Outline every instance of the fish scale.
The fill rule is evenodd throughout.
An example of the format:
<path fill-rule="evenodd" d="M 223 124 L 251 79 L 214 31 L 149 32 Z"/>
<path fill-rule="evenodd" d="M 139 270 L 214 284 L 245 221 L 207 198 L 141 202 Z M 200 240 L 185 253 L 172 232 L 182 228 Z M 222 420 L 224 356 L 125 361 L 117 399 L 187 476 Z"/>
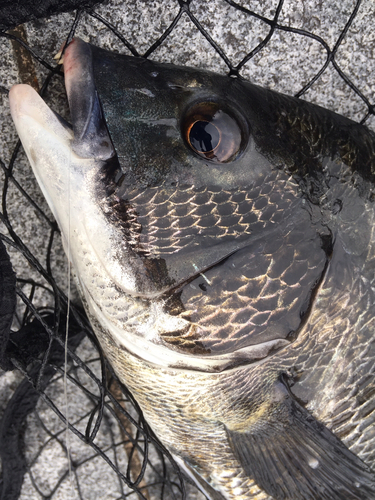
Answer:
<path fill-rule="evenodd" d="M 99 340 L 109 359 L 114 365 L 120 367 L 119 374 L 130 389 L 137 390 L 138 399 L 147 420 L 158 435 L 166 439 L 172 452 L 181 456 L 181 450 L 184 450 L 182 456 L 195 470 L 210 481 L 209 475 L 205 471 L 208 465 L 213 471 L 212 486 L 218 486 L 227 499 L 248 499 L 261 500 L 271 498 L 260 490 L 253 481 L 244 475 L 239 464 L 234 460 L 230 448 L 225 442 L 225 431 L 222 425 L 216 421 L 215 411 L 222 398 L 217 384 L 207 377 L 188 372 L 161 371 L 154 367 L 143 365 L 141 361 L 130 356 L 120 348 L 113 349 L 110 336 Z M 101 327 L 93 316 L 91 319 L 94 329 Z M 171 394 L 169 388 L 172 381 L 177 390 Z M 188 424 L 191 420 L 192 414 L 197 418 L 194 426 Z M 122 369 L 130 363 L 133 369 L 129 371 Z M 193 393 L 188 389 L 191 384 L 197 389 Z M 171 428 L 170 423 L 172 418 L 177 424 Z M 136 387 L 146 388 L 139 393 Z M 206 401 L 202 402 L 202 395 L 206 396 Z M 220 474 L 223 469 L 226 474 Z"/>
<path fill-rule="evenodd" d="M 371 441 L 374 437 L 375 409 L 374 372 L 375 336 L 374 332 L 375 322 L 367 303 L 374 303 L 374 276 L 369 284 L 364 276 L 369 276 L 367 268 L 373 268 L 373 260 L 363 260 L 361 269 L 356 269 L 357 276 L 350 276 L 345 285 L 338 293 L 334 293 L 336 275 L 328 272 L 326 281 L 319 292 L 319 297 L 314 306 L 307 325 L 293 345 L 290 354 L 300 352 L 293 363 L 287 362 L 288 366 L 294 366 L 295 371 L 302 374 L 292 390 L 298 396 L 308 401 L 307 407 L 368 463 L 374 465 L 375 454 L 371 448 Z M 368 406 L 367 423 L 361 427 L 363 417 L 360 413 Z M 366 395 L 361 404 L 359 387 L 363 384 Z M 372 236 L 368 252 L 372 254 L 375 242 Z M 373 219 L 372 211 L 368 211 L 368 215 Z M 332 267 L 335 265 L 333 257 Z"/>
<path fill-rule="evenodd" d="M 213 352 L 223 352 L 249 344 L 289 335 L 296 331 L 300 323 L 301 302 L 307 302 L 309 297 L 304 291 L 310 291 L 312 283 L 316 282 L 323 270 L 326 257 L 320 246 L 320 241 L 315 242 L 307 239 L 304 245 L 300 245 L 297 256 L 288 246 L 288 239 L 294 237 L 293 232 L 277 235 L 283 242 L 278 252 L 290 254 L 290 260 L 281 259 L 279 253 L 267 254 L 263 246 L 252 255 L 245 249 L 228 258 L 222 265 L 204 274 L 209 283 L 204 291 L 200 286 L 205 280 L 200 276 L 182 290 L 181 299 L 185 309 L 179 315 L 199 326 L 200 332 L 199 341 Z M 303 265 L 295 266 L 289 278 L 288 271 L 296 259 Z M 235 321 L 238 316 L 246 317 L 246 321 Z M 310 251 L 315 244 L 314 252 Z M 298 234 L 302 234 L 297 227 Z M 276 289 L 277 294 L 271 292 Z M 293 293 L 290 288 L 296 289 Z M 302 219 L 301 224 L 306 224 Z"/>
<path fill-rule="evenodd" d="M 134 221 L 142 226 L 142 231 L 138 236 L 140 243 L 150 255 L 158 256 L 184 249 L 189 245 L 196 245 L 196 235 L 211 235 L 201 220 L 214 214 L 216 218 L 208 229 L 214 229 L 212 236 L 216 238 L 229 237 L 232 241 L 233 237 L 244 237 L 256 230 L 264 229 L 267 222 L 275 223 L 280 222 L 278 213 L 285 210 L 285 205 L 293 198 L 288 196 L 288 191 L 293 192 L 293 188 L 288 185 L 288 176 L 280 180 L 281 186 L 277 186 L 277 175 L 274 171 L 268 179 L 264 179 L 263 189 L 259 188 L 252 191 L 245 191 L 242 197 L 238 189 L 231 191 L 220 191 L 220 196 L 226 195 L 220 205 L 215 199 L 218 193 L 207 188 L 203 191 L 190 187 L 183 191 L 181 189 L 166 191 L 159 203 L 155 197 L 160 194 L 160 188 L 149 188 L 139 192 L 126 192 L 120 185 L 118 197 L 131 205 L 137 215 Z M 220 206 L 224 204 L 228 205 L 229 201 L 232 209 L 227 217 L 219 215 Z M 273 201 L 272 184 L 275 189 L 285 189 L 285 199 L 279 196 Z M 158 217 L 157 212 L 159 205 L 163 206 L 163 212 Z M 165 239 L 171 248 L 164 246 L 158 247 Z M 261 207 L 259 202 L 263 196 L 265 201 Z M 253 199 L 257 200 L 259 206 L 254 206 Z M 163 228 L 158 227 L 162 221 Z M 232 214 L 237 217 L 231 220 Z M 289 205 L 288 210 L 293 210 Z"/>

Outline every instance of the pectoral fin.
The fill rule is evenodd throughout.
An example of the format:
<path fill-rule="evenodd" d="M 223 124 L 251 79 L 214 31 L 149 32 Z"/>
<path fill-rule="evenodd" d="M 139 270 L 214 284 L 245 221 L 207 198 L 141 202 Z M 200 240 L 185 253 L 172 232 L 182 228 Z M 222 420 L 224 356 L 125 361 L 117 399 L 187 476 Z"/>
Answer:
<path fill-rule="evenodd" d="M 225 500 L 222 494 L 216 490 L 201 477 L 198 472 L 195 471 L 193 467 L 191 467 L 188 463 L 177 456 L 174 456 L 174 458 L 189 480 L 198 487 L 201 492 L 206 496 L 207 500 Z"/>
<path fill-rule="evenodd" d="M 267 416 L 257 421 L 244 431 L 226 429 L 230 445 L 234 454 L 249 477 L 253 478 L 259 486 L 276 500 L 368 500 L 375 499 L 375 474 L 330 431 L 297 402 L 282 382 L 279 382 L 278 392 L 283 392 L 284 396 L 276 403 L 271 403 Z"/>

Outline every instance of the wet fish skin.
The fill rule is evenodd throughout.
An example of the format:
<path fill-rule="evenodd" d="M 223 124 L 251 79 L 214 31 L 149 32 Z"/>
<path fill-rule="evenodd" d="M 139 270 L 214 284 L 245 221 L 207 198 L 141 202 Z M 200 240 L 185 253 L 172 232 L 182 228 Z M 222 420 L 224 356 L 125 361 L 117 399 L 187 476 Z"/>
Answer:
<path fill-rule="evenodd" d="M 318 107 L 235 80 L 199 70 L 179 68 L 112 54 L 76 41 L 68 50 L 65 67 L 68 98 L 81 108 L 73 112 L 73 133 L 54 119 L 48 108 L 22 87 L 14 89 L 11 101 L 13 116 L 36 175 L 62 229 L 64 245 L 73 264 L 85 306 L 100 343 L 122 380 L 131 388 L 154 431 L 210 498 L 375 499 L 373 467 L 374 345 L 373 315 L 374 256 L 373 213 L 374 137 L 365 128 Z M 197 101 L 217 101 L 239 121 L 245 143 L 240 155 L 229 163 L 216 163 L 200 157 L 188 148 L 181 134 L 181 119 Z M 111 139 L 106 135 L 94 94 L 87 92 L 87 82 L 75 85 L 90 63 Z M 66 206 L 68 164 L 72 198 Z M 119 164 L 110 145 L 113 140 Z"/>

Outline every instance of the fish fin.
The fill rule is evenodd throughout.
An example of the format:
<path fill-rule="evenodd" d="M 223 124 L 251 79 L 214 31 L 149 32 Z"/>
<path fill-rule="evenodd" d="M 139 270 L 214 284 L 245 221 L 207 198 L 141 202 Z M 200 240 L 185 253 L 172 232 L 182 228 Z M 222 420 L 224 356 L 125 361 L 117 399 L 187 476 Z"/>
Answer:
<path fill-rule="evenodd" d="M 224 496 L 210 485 L 194 468 L 181 458 L 175 455 L 174 456 L 175 460 L 183 471 L 191 483 L 193 484 L 206 496 L 207 500 L 225 500 Z"/>
<path fill-rule="evenodd" d="M 230 445 L 234 454 L 246 473 L 250 477 L 268 494 L 277 500 L 368 500 L 375 499 L 375 474 L 329 430 L 296 401 L 283 382 L 277 382 L 284 387 L 281 401 L 272 402 L 267 417 L 258 420 L 243 431 L 226 429 Z"/>

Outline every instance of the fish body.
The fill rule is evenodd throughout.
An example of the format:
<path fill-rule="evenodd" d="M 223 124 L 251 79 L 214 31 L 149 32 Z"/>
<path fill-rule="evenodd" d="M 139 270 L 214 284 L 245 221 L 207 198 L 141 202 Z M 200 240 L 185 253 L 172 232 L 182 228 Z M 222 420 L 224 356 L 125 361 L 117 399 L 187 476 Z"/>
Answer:
<path fill-rule="evenodd" d="M 11 113 L 35 174 L 60 227 L 65 250 L 72 263 L 84 306 L 103 350 L 122 381 L 131 389 L 152 429 L 209 499 L 375 499 L 375 396 L 374 265 L 375 253 L 374 212 L 375 136 L 364 127 L 317 106 L 261 88 L 244 81 L 196 69 L 173 66 L 107 52 L 75 39 L 64 53 L 65 79 L 73 127 L 66 124 L 27 86 L 16 86 L 10 91 Z"/>

